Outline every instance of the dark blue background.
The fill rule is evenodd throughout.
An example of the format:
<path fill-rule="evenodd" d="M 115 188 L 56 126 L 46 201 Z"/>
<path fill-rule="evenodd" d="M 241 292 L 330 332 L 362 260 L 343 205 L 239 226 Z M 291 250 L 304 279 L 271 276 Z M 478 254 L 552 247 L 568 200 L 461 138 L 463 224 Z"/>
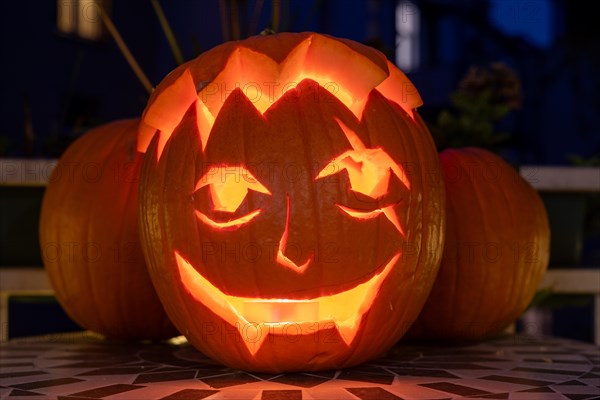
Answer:
<path fill-rule="evenodd" d="M 517 161 L 522 163 L 567 164 L 566 154 L 575 153 L 587 157 L 600 152 L 600 71 L 599 26 L 588 4 L 580 1 L 552 0 L 470 0 L 454 1 L 414 0 L 414 5 L 420 14 L 420 68 L 408 74 L 420 91 L 425 102 L 421 112 L 427 120 L 433 120 L 441 108 L 447 105 L 448 96 L 471 65 L 484 65 L 501 60 L 519 72 L 525 94 L 523 108 L 505 123 L 514 136 L 511 145 Z M 59 35 L 56 26 L 57 1 L 2 1 L 0 7 L 1 46 L 0 51 L 0 74 L 2 78 L 0 132 L 5 143 L 4 156 L 57 156 L 71 139 L 92 125 L 119 118 L 139 115 L 148 99 L 146 94 L 112 40 L 94 43 Z M 377 44 L 393 61 L 395 42 L 395 0 L 348 1 L 344 0 L 283 1 L 280 30 L 299 31 L 312 30 L 353 39 L 360 42 Z M 112 18 L 154 86 L 176 65 L 149 0 L 113 1 Z M 179 0 L 162 3 L 187 60 L 223 41 L 219 1 Z M 248 26 L 255 0 L 240 1 L 240 19 Z M 257 31 L 269 26 L 271 2 L 265 1 Z M 24 139 L 24 120 L 29 112 L 35 138 L 33 145 Z M 242 32 L 243 37 L 255 32 Z"/>

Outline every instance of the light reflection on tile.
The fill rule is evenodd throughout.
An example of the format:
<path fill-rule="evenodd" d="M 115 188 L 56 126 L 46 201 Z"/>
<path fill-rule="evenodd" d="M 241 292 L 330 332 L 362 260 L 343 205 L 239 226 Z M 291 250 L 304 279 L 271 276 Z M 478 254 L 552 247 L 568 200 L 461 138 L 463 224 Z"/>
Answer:
<path fill-rule="evenodd" d="M 521 400 L 586 399 L 600 396 L 600 348 L 587 344 L 553 338 L 538 340 L 521 336 L 504 337 L 468 346 L 447 347 L 401 344 L 393 348 L 382 358 L 360 366 L 339 371 L 284 374 L 249 373 L 224 367 L 207 358 L 187 344 L 147 343 L 124 346 L 120 343 L 106 342 L 92 335 L 83 334 L 76 340 L 71 333 L 66 341 L 60 335 L 26 343 L 6 343 L 0 350 L 0 398 L 31 399 L 39 398 L 128 400 L 141 399 L 187 400 L 198 399 L 308 400 L 351 399 L 371 400 L 424 399 L 438 400 L 470 397 Z"/>

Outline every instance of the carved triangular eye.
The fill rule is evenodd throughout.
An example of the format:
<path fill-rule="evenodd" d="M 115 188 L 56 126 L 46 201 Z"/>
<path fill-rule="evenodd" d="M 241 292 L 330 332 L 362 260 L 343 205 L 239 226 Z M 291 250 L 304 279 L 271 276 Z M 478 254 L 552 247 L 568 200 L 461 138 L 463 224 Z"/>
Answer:
<path fill-rule="evenodd" d="M 214 211 L 229 213 L 235 213 L 246 197 L 249 190 L 253 190 L 262 193 L 270 195 L 272 193 L 254 177 L 250 171 L 243 166 L 239 165 L 232 166 L 228 165 L 211 166 L 206 173 L 198 181 L 195 188 L 196 191 L 206 186 L 209 186 L 209 191 Z M 222 222 L 215 221 L 200 211 L 196 211 L 198 218 L 203 222 L 214 227 L 220 228 L 227 227 L 238 226 L 248 222 L 259 214 L 262 210 L 258 209 L 251 212 L 241 217 L 235 219 Z"/>
<path fill-rule="evenodd" d="M 355 192 L 360 193 L 375 199 L 382 197 L 387 193 L 391 174 L 393 172 L 406 187 L 410 189 L 410 185 L 404 173 L 401 169 L 385 151 L 379 148 L 374 149 L 352 150 L 348 151 L 337 157 L 318 174 L 317 179 L 322 178 L 340 172 L 345 169 L 348 173 L 350 184 L 350 189 Z"/>
<path fill-rule="evenodd" d="M 405 187 L 410 191 L 410 182 L 402 166 L 398 164 L 381 148 L 366 148 L 356 133 L 350 129 L 338 120 L 338 123 L 346 135 L 353 148 L 345 152 L 336 158 L 318 173 L 316 179 L 320 179 L 346 170 L 350 184 L 350 190 L 377 200 L 382 198 L 387 194 L 392 174 L 394 174 Z M 395 204 L 390 204 L 370 210 L 357 210 L 341 204 L 336 204 L 340 210 L 357 219 L 371 219 L 383 214 L 403 236 L 404 232 L 395 209 Z"/>
<path fill-rule="evenodd" d="M 410 190 L 410 183 L 402 166 L 398 164 L 381 148 L 366 148 L 356 133 L 351 130 L 339 120 L 337 120 L 353 148 L 337 157 L 320 171 L 316 178 L 319 179 L 342 171 L 347 170 L 350 182 L 350 189 L 355 192 L 360 193 L 375 199 L 382 197 L 387 193 L 391 174 L 395 174 L 405 187 Z"/>

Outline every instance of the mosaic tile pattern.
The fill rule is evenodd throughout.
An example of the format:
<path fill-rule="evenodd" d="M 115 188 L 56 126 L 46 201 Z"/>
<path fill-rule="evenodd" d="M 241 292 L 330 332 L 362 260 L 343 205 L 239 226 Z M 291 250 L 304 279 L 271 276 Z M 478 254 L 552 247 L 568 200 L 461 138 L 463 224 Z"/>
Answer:
<path fill-rule="evenodd" d="M 130 344 L 106 341 L 87 333 L 83 333 L 13 341 L 0 346 L 0 399 L 36 400 L 53 398 L 66 400 L 129 399 L 195 400 L 204 399 L 303 400 L 356 399 L 365 400 L 432 399 L 436 400 L 465 398 L 472 399 L 550 400 L 557 399 L 582 400 L 600 399 L 600 348 L 588 344 L 554 338 L 538 340 L 522 336 L 510 336 L 468 346 L 456 347 L 397 345 L 385 357 L 365 365 L 337 371 L 284 374 L 254 374 L 224 367 L 207 358 L 187 344 L 170 344 L 162 343 Z"/>

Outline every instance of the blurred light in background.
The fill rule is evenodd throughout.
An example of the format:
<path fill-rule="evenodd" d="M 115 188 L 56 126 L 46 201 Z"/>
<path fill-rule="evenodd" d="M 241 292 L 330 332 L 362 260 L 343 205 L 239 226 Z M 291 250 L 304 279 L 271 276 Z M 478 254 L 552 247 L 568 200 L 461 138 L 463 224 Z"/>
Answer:
<path fill-rule="evenodd" d="M 396 14 L 395 18 L 396 26 L 396 57 L 395 61 L 397 66 L 404 72 L 413 72 L 419 68 L 420 60 L 420 13 L 419 9 L 414 3 L 404 0 L 399 0 L 396 6 Z"/>
<path fill-rule="evenodd" d="M 109 1 L 105 0 L 57 0 L 57 28 L 60 33 L 71 36 L 76 36 L 83 39 L 94 41 L 102 39 L 105 34 L 104 25 L 102 22 L 101 13 L 104 9 L 106 13 L 110 12 Z"/>

